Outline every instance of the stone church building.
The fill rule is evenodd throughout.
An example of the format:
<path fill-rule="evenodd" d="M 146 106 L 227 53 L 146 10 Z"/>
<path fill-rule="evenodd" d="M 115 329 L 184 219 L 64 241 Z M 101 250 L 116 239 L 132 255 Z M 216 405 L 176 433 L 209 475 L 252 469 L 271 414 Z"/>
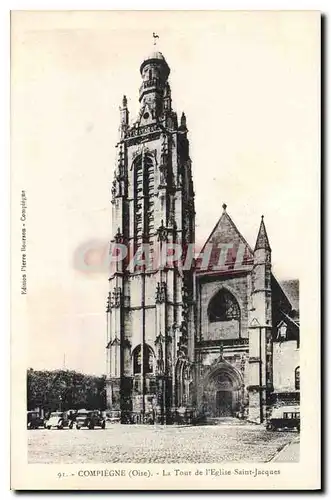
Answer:
<path fill-rule="evenodd" d="M 139 91 L 140 112 L 135 121 L 130 123 L 126 96 L 120 109 L 120 137 L 117 146 L 117 159 L 112 188 L 112 224 L 111 245 L 124 245 L 128 250 L 126 259 L 119 259 L 110 271 L 107 307 L 107 405 L 109 409 L 121 411 L 123 421 L 146 421 L 146 415 L 153 415 L 155 421 L 172 422 L 176 415 L 190 412 L 211 419 L 223 417 L 243 418 L 262 424 L 273 405 L 299 403 L 300 390 L 298 281 L 279 283 L 272 273 L 272 253 L 263 216 L 260 222 L 254 247 L 250 247 L 235 225 L 224 204 L 222 213 L 199 256 L 186 266 L 175 260 L 165 263 L 156 256 L 165 255 L 164 248 L 180 248 L 182 256 L 187 256 L 195 241 L 195 221 L 194 190 L 186 118 L 183 112 L 179 120 L 173 108 L 169 80 L 170 69 L 161 52 L 153 52 L 140 66 L 142 82 Z M 153 266 L 144 265 L 142 260 L 128 258 L 136 255 L 146 257 L 145 262 L 153 262 Z"/>

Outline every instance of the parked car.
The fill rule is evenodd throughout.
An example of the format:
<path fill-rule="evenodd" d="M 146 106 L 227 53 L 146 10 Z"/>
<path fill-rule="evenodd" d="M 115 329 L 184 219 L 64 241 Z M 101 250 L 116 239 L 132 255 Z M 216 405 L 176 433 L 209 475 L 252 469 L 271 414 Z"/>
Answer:
<path fill-rule="evenodd" d="M 49 416 L 48 420 L 45 421 L 45 429 L 49 429 L 53 428 L 62 429 L 69 426 L 69 422 L 67 413 L 65 412 L 51 412 L 50 416 Z"/>
<path fill-rule="evenodd" d="M 77 412 L 74 425 L 76 429 L 81 429 L 79 428 L 85 427 L 89 429 L 93 429 L 96 427 L 100 427 L 105 430 L 105 419 L 99 410 L 88 410 L 82 409 Z"/>
<path fill-rule="evenodd" d="M 106 420 L 111 423 L 120 423 L 121 421 L 121 411 L 116 410 L 112 410 L 106 413 Z"/>
<path fill-rule="evenodd" d="M 300 410 L 299 406 L 282 406 L 284 407 L 274 408 L 272 411 L 267 423 L 267 430 L 290 429 L 296 429 L 300 432 Z"/>
<path fill-rule="evenodd" d="M 44 427 L 44 419 L 40 417 L 39 413 L 36 411 L 27 411 L 27 429 L 31 430 L 32 429 L 37 429 L 40 427 Z"/>

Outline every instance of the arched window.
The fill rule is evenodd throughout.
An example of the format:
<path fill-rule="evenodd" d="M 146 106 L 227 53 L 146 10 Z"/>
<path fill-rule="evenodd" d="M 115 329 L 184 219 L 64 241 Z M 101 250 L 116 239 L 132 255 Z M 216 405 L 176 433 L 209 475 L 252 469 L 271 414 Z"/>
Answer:
<path fill-rule="evenodd" d="M 154 355 L 151 347 L 145 344 L 144 349 L 144 354 L 143 358 L 144 364 L 144 372 L 145 374 L 149 373 L 153 373 L 154 363 Z M 141 351 L 142 353 L 141 345 L 138 345 L 133 352 L 133 375 L 141 374 L 142 370 L 141 364 L 142 366 Z"/>
<path fill-rule="evenodd" d="M 238 320 L 240 319 L 240 311 L 239 306 L 234 296 L 228 291 L 222 288 L 212 299 L 209 304 L 208 309 L 208 317 L 210 322 L 228 321 L 233 319 Z"/>
<path fill-rule="evenodd" d="M 298 366 L 297 368 L 296 366 L 295 373 L 295 390 L 300 390 L 300 366 Z"/>
<path fill-rule="evenodd" d="M 142 155 L 137 158 L 134 167 L 134 223 L 135 247 L 136 252 L 141 246 L 143 242 L 147 242 L 151 244 L 151 237 L 154 233 L 154 165 L 150 155 Z"/>

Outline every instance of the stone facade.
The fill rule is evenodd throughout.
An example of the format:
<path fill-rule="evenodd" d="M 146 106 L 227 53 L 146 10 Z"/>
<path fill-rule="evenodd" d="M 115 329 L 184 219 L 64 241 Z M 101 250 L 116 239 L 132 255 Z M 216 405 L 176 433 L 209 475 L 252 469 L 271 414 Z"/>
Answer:
<path fill-rule="evenodd" d="M 290 301 L 271 273 L 271 250 L 263 218 L 253 251 L 235 226 L 224 205 L 222 214 L 199 257 L 187 268 L 164 260 L 165 252 L 177 245 L 182 256 L 194 242 L 195 234 L 194 193 L 185 114 L 178 123 L 176 112 L 172 108 L 171 92 L 168 80 L 170 69 L 161 53 L 155 52 L 144 60 L 140 68 L 142 79 L 139 96 L 140 112 L 135 122 L 130 124 L 126 97 L 122 102 L 116 166 L 112 188 L 112 228 L 111 251 L 125 248 L 126 259 L 117 259 L 110 272 L 107 306 L 107 404 L 110 409 L 121 411 L 123 421 L 142 421 L 147 414 L 164 422 L 172 422 L 176 414 L 189 410 L 208 418 L 235 416 L 262 423 L 275 399 L 274 381 L 287 391 L 295 390 L 277 374 L 282 369 L 282 361 L 292 366 L 292 358 L 284 346 L 295 342 L 298 348 L 299 326 Z M 209 258 L 206 266 L 202 256 L 207 254 Z M 298 359 L 293 358 L 295 366 L 299 366 Z"/>

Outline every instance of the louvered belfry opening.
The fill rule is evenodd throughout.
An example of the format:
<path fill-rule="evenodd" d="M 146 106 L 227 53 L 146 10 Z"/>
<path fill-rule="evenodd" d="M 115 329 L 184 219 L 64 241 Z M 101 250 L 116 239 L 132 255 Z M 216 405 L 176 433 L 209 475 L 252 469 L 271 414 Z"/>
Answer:
<path fill-rule="evenodd" d="M 140 155 L 135 162 L 134 183 L 134 227 L 135 243 L 134 250 L 135 254 L 140 250 L 143 243 L 149 245 L 150 253 L 148 258 L 152 259 L 153 255 L 154 216 L 154 163 L 150 156 L 146 155 Z"/>

